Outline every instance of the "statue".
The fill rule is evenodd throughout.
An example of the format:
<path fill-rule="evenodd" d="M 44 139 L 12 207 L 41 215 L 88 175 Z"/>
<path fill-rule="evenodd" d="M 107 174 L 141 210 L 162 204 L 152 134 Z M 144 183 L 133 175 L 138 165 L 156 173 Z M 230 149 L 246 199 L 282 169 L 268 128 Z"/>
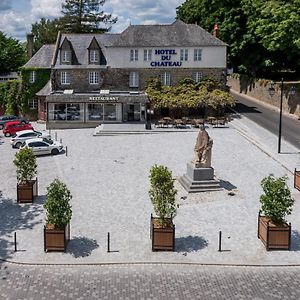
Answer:
<path fill-rule="evenodd" d="M 193 161 L 192 161 L 194 164 L 196 168 L 206 168 L 211 167 L 211 153 L 213 142 L 213 141 L 209 136 L 205 128 L 204 124 L 200 125 L 200 130 L 197 137 L 196 144 L 194 149 L 195 153 L 195 157 Z"/>

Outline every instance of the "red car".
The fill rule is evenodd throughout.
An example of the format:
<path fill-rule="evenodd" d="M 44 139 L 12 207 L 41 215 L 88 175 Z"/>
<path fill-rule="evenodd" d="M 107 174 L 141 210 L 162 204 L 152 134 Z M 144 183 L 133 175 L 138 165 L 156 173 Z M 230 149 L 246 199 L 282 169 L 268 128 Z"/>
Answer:
<path fill-rule="evenodd" d="M 32 128 L 31 124 L 25 124 L 19 121 L 14 121 L 12 122 L 7 122 L 4 127 L 3 132 L 6 137 L 8 137 L 15 134 L 16 132 L 24 130 L 33 130 L 33 126 Z"/>

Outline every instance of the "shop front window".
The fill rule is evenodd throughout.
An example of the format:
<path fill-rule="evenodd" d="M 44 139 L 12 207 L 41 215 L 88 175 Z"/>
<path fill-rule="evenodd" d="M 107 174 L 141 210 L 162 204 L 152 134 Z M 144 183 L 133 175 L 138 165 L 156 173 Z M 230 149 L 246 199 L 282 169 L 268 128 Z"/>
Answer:
<path fill-rule="evenodd" d="M 104 104 L 104 121 L 115 121 L 117 120 L 116 109 L 116 104 Z"/>
<path fill-rule="evenodd" d="M 49 103 L 49 121 L 83 121 L 83 104 L 79 103 L 70 103 L 66 104 L 66 103 L 61 104 L 53 103 Z"/>
<path fill-rule="evenodd" d="M 87 107 L 87 120 L 90 121 L 102 121 L 103 119 L 103 104 L 88 104 Z"/>

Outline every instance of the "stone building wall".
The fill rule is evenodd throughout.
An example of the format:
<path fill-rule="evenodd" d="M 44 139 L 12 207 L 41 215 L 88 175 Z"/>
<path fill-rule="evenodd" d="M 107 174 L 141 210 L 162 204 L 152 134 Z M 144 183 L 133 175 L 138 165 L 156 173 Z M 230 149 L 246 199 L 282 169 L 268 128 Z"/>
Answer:
<path fill-rule="evenodd" d="M 271 80 L 261 79 L 254 80 L 248 77 L 230 76 L 227 81 L 227 85 L 232 89 L 240 93 L 248 95 L 271 105 L 275 106 L 279 108 L 280 107 L 281 87 L 281 82 L 274 82 L 275 94 L 272 96 L 270 96 L 269 91 L 271 84 Z M 283 95 L 283 110 L 288 113 L 293 114 L 300 117 L 300 82 L 284 82 Z M 295 95 L 290 95 L 289 91 L 292 86 L 296 87 L 296 91 Z"/>

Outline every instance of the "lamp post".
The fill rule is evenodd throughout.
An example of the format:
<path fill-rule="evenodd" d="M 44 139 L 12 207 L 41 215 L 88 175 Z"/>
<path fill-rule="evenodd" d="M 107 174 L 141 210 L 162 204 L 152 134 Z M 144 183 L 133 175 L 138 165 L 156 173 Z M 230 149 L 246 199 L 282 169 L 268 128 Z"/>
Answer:
<path fill-rule="evenodd" d="M 281 144 L 282 126 L 282 116 L 283 98 L 283 78 L 281 78 L 281 85 L 280 102 L 280 111 L 279 124 L 278 141 L 278 153 L 281 153 Z M 271 82 L 271 86 L 269 89 L 269 93 L 272 97 L 275 93 L 274 84 L 275 83 Z M 296 91 L 295 87 L 291 87 L 289 91 L 289 94 L 294 95 Z"/>

